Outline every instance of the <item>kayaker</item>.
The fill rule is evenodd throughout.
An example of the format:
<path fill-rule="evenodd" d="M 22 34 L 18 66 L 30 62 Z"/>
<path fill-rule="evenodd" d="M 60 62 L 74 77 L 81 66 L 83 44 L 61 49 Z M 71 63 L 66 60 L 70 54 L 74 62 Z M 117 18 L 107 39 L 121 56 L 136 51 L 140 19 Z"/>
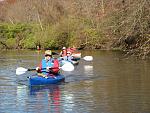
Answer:
<path fill-rule="evenodd" d="M 66 47 L 63 47 L 61 52 L 60 53 L 61 58 L 62 57 L 67 56 L 67 51 Z"/>
<path fill-rule="evenodd" d="M 66 49 L 68 50 L 66 51 L 71 51 L 69 52 L 73 53 L 77 50 L 76 49 L 75 47 L 70 47 Z"/>
<path fill-rule="evenodd" d="M 38 73 L 41 73 L 38 75 L 44 76 L 42 77 L 47 77 L 49 75 L 53 76 L 57 74 L 59 71 L 59 61 L 56 59 L 52 58 L 52 54 L 51 50 L 46 50 L 45 53 L 45 58 L 43 59 L 42 60 L 39 65 L 36 69 Z"/>
<path fill-rule="evenodd" d="M 71 52 L 69 51 L 67 51 L 67 55 L 63 57 L 63 60 L 70 61 L 68 62 L 73 62 L 73 57 L 71 56 Z"/>

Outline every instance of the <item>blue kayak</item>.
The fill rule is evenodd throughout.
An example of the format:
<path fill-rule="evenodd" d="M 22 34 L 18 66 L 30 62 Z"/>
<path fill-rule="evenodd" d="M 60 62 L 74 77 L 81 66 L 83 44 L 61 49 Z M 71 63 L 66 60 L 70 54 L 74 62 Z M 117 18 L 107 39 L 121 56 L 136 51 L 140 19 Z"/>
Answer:
<path fill-rule="evenodd" d="M 53 84 L 57 84 L 64 81 L 65 80 L 65 76 L 60 74 L 59 74 L 55 75 L 55 77 L 51 76 L 48 76 L 48 78 L 45 78 L 41 76 L 35 76 L 29 77 L 29 85 L 42 85 Z"/>

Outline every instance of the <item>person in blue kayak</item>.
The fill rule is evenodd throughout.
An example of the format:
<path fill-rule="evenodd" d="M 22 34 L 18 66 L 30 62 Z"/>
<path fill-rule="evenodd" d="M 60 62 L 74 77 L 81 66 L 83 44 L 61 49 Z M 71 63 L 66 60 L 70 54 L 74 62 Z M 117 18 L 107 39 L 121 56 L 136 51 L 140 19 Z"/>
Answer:
<path fill-rule="evenodd" d="M 40 75 L 44 77 L 50 76 L 54 76 L 57 75 L 58 71 L 59 73 L 59 61 L 56 59 L 52 58 L 52 51 L 50 50 L 46 50 L 45 53 L 45 58 L 43 59 L 42 60 L 39 65 L 36 69 L 39 74 L 40 72 L 39 76 Z"/>
<path fill-rule="evenodd" d="M 73 58 L 70 51 L 67 51 L 67 55 L 63 57 L 63 60 L 68 61 L 72 63 L 73 62 Z"/>

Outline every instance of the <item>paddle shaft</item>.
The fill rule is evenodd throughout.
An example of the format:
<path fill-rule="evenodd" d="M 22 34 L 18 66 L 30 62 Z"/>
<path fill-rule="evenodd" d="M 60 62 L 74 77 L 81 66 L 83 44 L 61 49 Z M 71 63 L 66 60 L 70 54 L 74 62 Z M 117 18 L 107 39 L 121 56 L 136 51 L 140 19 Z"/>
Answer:
<path fill-rule="evenodd" d="M 48 69 L 62 69 L 63 71 L 73 71 L 74 70 L 74 66 L 71 63 L 67 63 L 63 65 L 62 67 L 52 67 Z M 21 75 L 21 74 L 24 74 L 25 72 L 27 72 L 27 71 L 36 71 L 35 67 L 34 69 L 27 69 L 22 67 L 19 67 L 16 69 L 16 75 Z M 40 70 L 45 70 L 46 68 L 43 68 L 39 70 L 40 71 Z M 38 70 L 37 71 L 38 71 Z"/>
<path fill-rule="evenodd" d="M 35 69 L 27 69 L 27 71 L 35 71 L 37 69 L 33 68 Z M 56 68 L 57 69 L 59 67 L 52 67 L 48 69 L 55 69 Z M 43 70 L 47 68 L 45 68 L 40 69 Z"/>
<path fill-rule="evenodd" d="M 35 71 L 37 69 L 27 69 L 27 71 Z"/>

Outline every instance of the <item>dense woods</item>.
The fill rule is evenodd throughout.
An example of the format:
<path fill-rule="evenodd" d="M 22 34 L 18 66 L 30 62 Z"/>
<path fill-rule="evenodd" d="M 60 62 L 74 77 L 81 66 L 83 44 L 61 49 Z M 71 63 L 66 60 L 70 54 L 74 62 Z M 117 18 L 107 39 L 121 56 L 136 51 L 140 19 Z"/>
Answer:
<path fill-rule="evenodd" d="M 142 58 L 145 58 L 150 55 L 150 0 L 88 0 L 4 0 L 0 2 L 0 49 L 35 49 L 38 45 L 44 48 L 59 49 L 65 46 L 74 46 L 81 49 L 108 49 L 106 50 L 114 49 L 127 51 L 127 55 L 135 55 Z"/>

